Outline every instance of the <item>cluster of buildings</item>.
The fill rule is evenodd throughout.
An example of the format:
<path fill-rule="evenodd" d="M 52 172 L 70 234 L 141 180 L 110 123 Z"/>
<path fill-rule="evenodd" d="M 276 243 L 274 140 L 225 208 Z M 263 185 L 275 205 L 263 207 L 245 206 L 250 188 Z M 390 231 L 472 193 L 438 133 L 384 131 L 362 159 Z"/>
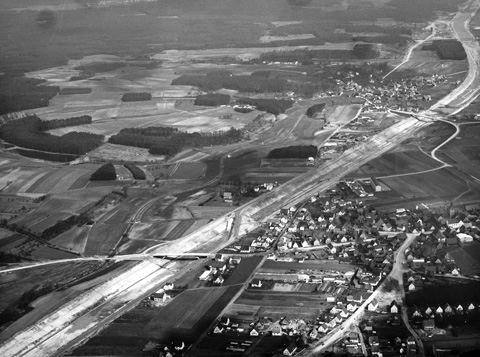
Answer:
<path fill-rule="evenodd" d="M 205 281 L 206 285 L 214 285 L 221 286 L 224 282 L 227 275 L 231 274 L 234 269 L 240 264 L 242 258 L 234 256 L 230 257 L 225 256 L 221 254 L 217 254 L 214 260 L 213 260 L 206 265 L 205 269 L 199 277 L 199 280 Z"/>

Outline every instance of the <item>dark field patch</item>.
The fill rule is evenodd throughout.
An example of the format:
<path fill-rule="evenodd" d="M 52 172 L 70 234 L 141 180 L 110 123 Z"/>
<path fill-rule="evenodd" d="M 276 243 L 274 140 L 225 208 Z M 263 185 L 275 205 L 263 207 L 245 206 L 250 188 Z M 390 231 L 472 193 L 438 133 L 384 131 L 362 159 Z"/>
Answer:
<path fill-rule="evenodd" d="M 262 261 L 262 257 L 256 256 L 258 257 L 251 257 L 243 258 L 240 263 L 235 269 L 230 277 L 229 276 L 224 284 L 226 286 L 238 284 L 245 283 L 250 276 L 260 263 Z"/>

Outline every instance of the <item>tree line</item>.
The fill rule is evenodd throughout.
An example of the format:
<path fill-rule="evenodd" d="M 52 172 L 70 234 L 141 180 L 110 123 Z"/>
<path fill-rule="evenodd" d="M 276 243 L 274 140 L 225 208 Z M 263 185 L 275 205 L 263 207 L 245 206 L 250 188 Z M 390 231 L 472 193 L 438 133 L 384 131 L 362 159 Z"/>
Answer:
<path fill-rule="evenodd" d="M 284 113 L 288 109 L 292 107 L 294 101 L 289 99 L 267 99 L 245 98 L 238 98 L 236 101 L 241 104 L 246 104 L 254 106 L 261 111 L 265 111 L 272 114 L 277 115 Z"/>
<path fill-rule="evenodd" d="M 322 112 L 325 108 L 325 103 L 319 103 L 321 104 L 316 104 L 312 106 L 307 109 L 306 114 L 307 116 L 312 118 L 316 117 L 317 114 Z"/>
<path fill-rule="evenodd" d="M 211 94 L 198 95 L 195 100 L 194 104 L 196 105 L 203 106 L 216 106 L 225 105 L 229 104 L 231 99 L 229 95 L 224 94 L 210 93 Z"/>
<path fill-rule="evenodd" d="M 173 80 L 171 84 L 174 85 L 189 85 L 197 87 L 202 90 L 207 91 L 215 91 L 224 88 L 246 93 L 264 93 L 275 92 L 282 93 L 290 89 L 290 85 L 288 81 L 284 79 L 279 79 L 275 78 L 271 79 L 259 78 L 258 76 L 248 75 L 234 75 L 230 72 L 226 71 L 214 71 L 204 75 L 183 75 Z"/>
<path fill-rule="evenodd" d="M 139 180 L 145 180 L 146 178 L 146 176 L 143 170 L 141 170 L 138 166 L 131 164 L 125 164 L 124 167 L 128 169 L 131 173 L 132 174 L 134 179 Z"/>
<path fill-rule="evenodd" d="M 48 120 L 49 121 L 42 120 L 40 126 L 39 131 L 45 131 L 59 128 L 89 124 L 93 123 L 92 122 L 92 117 L 88 115 L 82 115 L 84 116 L 72 117 L 64 119 L 60 119 Z"/>
<path fill-rule="evenodd" d="M 111 163 L 106 163 L 100 167 L 94 172 L 92 174 L 90 178 L 90 181 L 101 181 L 112 180 L 116 180 L 116 170 L 113 164 Z"/>
<path fill-rule="evenodd" d="M 83 155 L 101 145 L 104 139 L 103 135 L 80 132 L 71 132 L 61 136 L 55 136 L 44 132 L 42 126 L 45 125 L 43 121 L 35 115 L 25 117 L 7 122 L 0 127 L 0 138 L 10 143 L 23 148 L 51 152 L 78 155 Z"/>
<path fill-rule="evenodd" d="M 124 93 L 120 101 L 127 102 L 146 101 L 148 101 L 152 99 L 152 97 L 151 93 L 145 92 L 135 92 L 131 93 Z"/>
<path fill-rule="evenodd" d="M 306 159 L 310 157 L 316 157 L 318 152 L 317 146 L 311 145 L 302 145 L 300 146 L 290 146 L 282 148 L 276 148 L 269 152 L 268 157 L 272 159 L 293 158 Z"/>
<path fill-rule="evenodd" d="M 223 131 L 207 133 L 201 133 L 197 132 L 193 133 L 181 132 L 177 130 L 170 135 L 151 135 L 151 133 L 156 133 L 156 129 L 148 128 L 137 130 L 133 128 L 127 128 L 121 130 L 118 134 L 111 136 L 108 141 L 115 144 L 145 148 L 147 148 L 151 154 L 172 156 L 186 149 L 193 148 L 200 148 L 205 146 L 224 145 L 239 141 L 242 135 L 241 130 L 232 128 L 227 131 Z"/>

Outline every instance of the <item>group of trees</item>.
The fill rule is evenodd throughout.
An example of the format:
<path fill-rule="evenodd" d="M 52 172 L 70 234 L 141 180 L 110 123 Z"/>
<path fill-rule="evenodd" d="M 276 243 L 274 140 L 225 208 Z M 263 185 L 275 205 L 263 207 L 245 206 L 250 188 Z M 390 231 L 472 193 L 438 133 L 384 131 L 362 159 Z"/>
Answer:
<path fill-rule="evenodd" d="M 306 159 L 310 157 L 316 157 L 318 152 L 317 146 L 311 145 L 304 145 L 302 146 L 292 146 L 281 148 L 274 149 L 268 153 L 268 157 L 273 159 L 290 158 L 297 158 Z"/>
<path fill-rule="evenodd" d="M 283 99 L 277 100 L 279 99 L 267 99 L 245 98 L 239 98 L 236 103 L 245 104 L 249 104 L 247 105 L 255 106 L 258 110 L 267 112 L 276 115 L 283 113 L 288 109 L 292 107 L 294 101 L 289 99 L 285 100 Z"/>
<path fill-rule="evenodd" d="M 226 105 L 230 103 L 230 96 L 225 94 L 221 94 L 211 93 L 212 94 L 198 95 L 196 98 L 194 103 L 195 105 L 204 106 L 215 106 Z"/>
<path fill-rule="evenodd" d="M 141 170 L 138 166 L 131 164 L 127 164 L 123 165 L 128 169 L 136 180 L 145 180 L 146 178 L 146 176 L 143 170 Z"/>
<path fill-rule="evenodd" d="M 230 72 L 226 71 L 214 71 L 204 75 L 184 75 L 173 80 L 171 84 L 174 85 L 189 85 L 197 87 L 202 90 L 207 91 L 214 91 L 223 88 L 234 90 L 241 92 L 251 92 L 258 93 L 275 92 L 282 93 L 289 90 L 290 86 L 289 82 L 284 79 L 267 79 L 252 75 L 234 75 Z"/>
<path fill-rule="evenodd" d="M 101 135 L 79 132 L 71 132 L 61 136 L 55 136 L 44 132 L 45 128 L 44 125 L 48 125 L 35 115 L 31 115 L 20 119 L 9 121 L 0 126 L 0 138 L 8 142 L 23 148 L 59 153 L 77 155 L 82 155 L 94 149 L 103 143 L 104 137 Z M 61 122 L 64 124 L 68 123 L 68 120 L 73 119 L 72 122 L 77 122 L 77 118 L 71 118 Z M 87 119 L 79 119 L 82 120 L 89 120 Z"/>
<path fill-rule="evenodd" d="M 108 163 L 106 164 L 105 164 L 99 168 L 93 173 L 92 174 L 90 178 L 90 181 L 96 181 L 115 180 L 116 178 L 116 171 L 114 166 L 112 163 Z"/>
<path fill-rule="evenodd" d="M 306 114 L 308 117 L 315 118 L 317 114 L 322 112 L 325 108 L 325 103 L 319 103 L 321 104 L 316 104 L 312 106 L 307 109 Z"/>
<path fill-rule="evenodd" d="M 122 98 L 120 99 L 124 102 L 146 101 L 148 101 L 152 99 L 152 97 L 151 93 L 145 92 L 135 92 L 131 93 L 127 93 L 123 94 Z"/>
<path fill-rule="evenodd" d="M 156 155 L 164 155 L 171 156 L 189 148 L 198 148 L 206 146 L 221 145 L 229 144 L 240 140 L 242 134 L 241 130 L 232 128 L 228 131 L 224 131 L 208 133 L 193 133 L 181 132 L 175 129 L 169 136 L 164 134 L 170 130 L 161 131 L 164 129 L 172 129 L 170 128 L 148 128 L 142 129 L 130 128 L 126 128 L 121 130 L 118 134 L 114 135 L 109 138 L 110 143 L 129 146 L 148 148 L 150 153 Z"/>
<path fill-rule="evenodd" d="M 423 45 L 422 50 L 435 51 L 441 59 L 456 60 L 463 60 L 467 58 L 467 55 L 463 46 L 458 40 L 450 39 L 446 40 L 435 40 L 429 45 Z"/>
<path fill-rule="evenodd" d="M 18 111 L 48 106 L 50 99 L 56 96 L 60 89 L 56 86 L 39 86 L 44 80 L 22 77 L 17 77 L 2 75 L 0 78 L 0 115 Z"/>
<path fill-rule="evenodd" d="M 82 115 L 84 116 L 72 117 L 64 119 L 57 119 L 45 121 L 41 121 L 39 131 L 45 131 L 59 128 L 89 124 L 93 123 L 92 122 L 92 117 L 88 115 Z"/>

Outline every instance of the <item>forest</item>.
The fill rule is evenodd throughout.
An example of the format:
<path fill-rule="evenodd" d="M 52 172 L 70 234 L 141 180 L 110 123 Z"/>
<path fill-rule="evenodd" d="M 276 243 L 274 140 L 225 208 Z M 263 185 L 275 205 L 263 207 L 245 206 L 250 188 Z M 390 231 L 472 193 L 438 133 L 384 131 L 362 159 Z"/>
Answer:
<path fill-rule="evenodd" d="M 282 99 L 266 99 L 244 98 L 240 98 L 235 101 L 240 104 L 247 104 L 255 107 L 261 111 L 265 111 L 272 114 L 277 115 L 284 113 L 288 109 L 292 107 L 294 101 L 289 99 L 286 100 Z"/>
<path fill-rule="evenodd" d="M 306 114 L 308 117 L 315 118 L 317 114 L 322 112 L 325 108 L 325 103 L 319 103 L 321 104 L 316 104 L 312 106 L 307 109 Z"/>
<path fill-rule="evenodd" d="M 231 99 L 229 95 L 223 94 L 209 93 L 211 94 L 198 95 L 195 100 L 194 104 L 200 106 L 214 106 L 227 105 L 230 103 L 230 99 Z"/>
<path fill-rule="evenodd" d="M 100 167 L 94 172 L 92 174 L 90 178 L 90 181 L 97 181 L 112 180 L 116 180 L 116 171 L 114 165 L 111 163 L 107 163 Z"/>
<path fill-rule="evenodd" d="M 83 155 L 101 145 L 104 139 L 102 135 L 80 132 L 71 132 L 61 136 L 55 136 L 44 132 L 42 126 L 46 124 L 38 116 L 33 115 L 10 121 L 0 126 L 0 138 L 10 143 L 23 148 L 51 152 L 78 155 Z M 75 118 L 65 119 L 66 123 L 69 119 L 78 120 Z"/>
<path fill-rule="evenodd" d="M 148 101 L 152 99 L 152 97 L 151 93 L 145 92 L 135 92 L 131 93 L 124 93 L 121 99 L 122 102 L 129 102 L 144 101 Z"/>
<path fill-rule="evenodd" d="M 288 81 L 284 79 L 276 79 L 260 78 L 254 75 L 234 75 L 230 72 L 226 71 L 214 71 L 204 75 L 183 75 L 173 80 L 171 84 L 174 85 L 189 85 L 197 87 L 202 90 L 207 91 L 214 91 L 222 88 L 234 90 L 246 93 L 282 93 L 287 91 L 290 89 L 290 85 Z"/>
<path fill-rule="evenodd" d="M 56 96 L 60 89 L 56 86 L 39 86 L 46 81 L 42 80 L 31 78 L 2 75 L 0 77 L 0 115 L 18 111 L 36 108 L 45 107 L 49 105 L 49 100 Z"/>
<path fill-rule="evenodd" d="M 56 119 L 47 121 L 43 120 L 41 121 L 39 131 L 45 131 L 65 127 L 82 125 L 87 124 L 92 124 L 92 117 L 88 115 L 82 115 L 84 116 L 72 117 L 64 119 Z"/>
<path fill-rule="evenodd" d="M 115 144 L 145 148 L 147 148 L 151 154 L 172 156 L 186 149 L 193 148 L 200 148 L 205 146 L 222 145 L 228 144 L 239 141 L 242 136 L 241 130 L 232 128 L 228 131 L 224 131 L 208 133 L 193 133 L 181 132 L 173 128 L 166 128 L 151 127 L 143 129 L 127 128 L 123 129 L 117 134 L 110 137 L 109 142 Z M 170 130 L 171 130 L 171 135 L 163 135 Z"/>
<path fill-rule="evenodd" d="M 463 60 L 467 58 L 467 56 L 463 46 L 458 40 L 450 39 L 448 40 L 434 40 L 431 44 L 422 46 L 422 50 L 435 51 L 441 59 L 454 60 Z"/>
<path fill-rule="evenodd" d="M 128 169 L 136 180 L 145 180 L 146 178 L 145 172 L 141 170 L 138 166 L 131 164 L 125 164 L 124 167 Z"/>
<path fill-rule="evenodd" d="M 282 148 L 273 149 L 273 150 L 269 152 L 268 157 L 274 159 L 289 158 L 293 158 L 306 159 L 310 157 L 316 157 L 318 152 L 317 146 L 312 145 L 304 145 L 300 146 L 290 146 Z"/>

